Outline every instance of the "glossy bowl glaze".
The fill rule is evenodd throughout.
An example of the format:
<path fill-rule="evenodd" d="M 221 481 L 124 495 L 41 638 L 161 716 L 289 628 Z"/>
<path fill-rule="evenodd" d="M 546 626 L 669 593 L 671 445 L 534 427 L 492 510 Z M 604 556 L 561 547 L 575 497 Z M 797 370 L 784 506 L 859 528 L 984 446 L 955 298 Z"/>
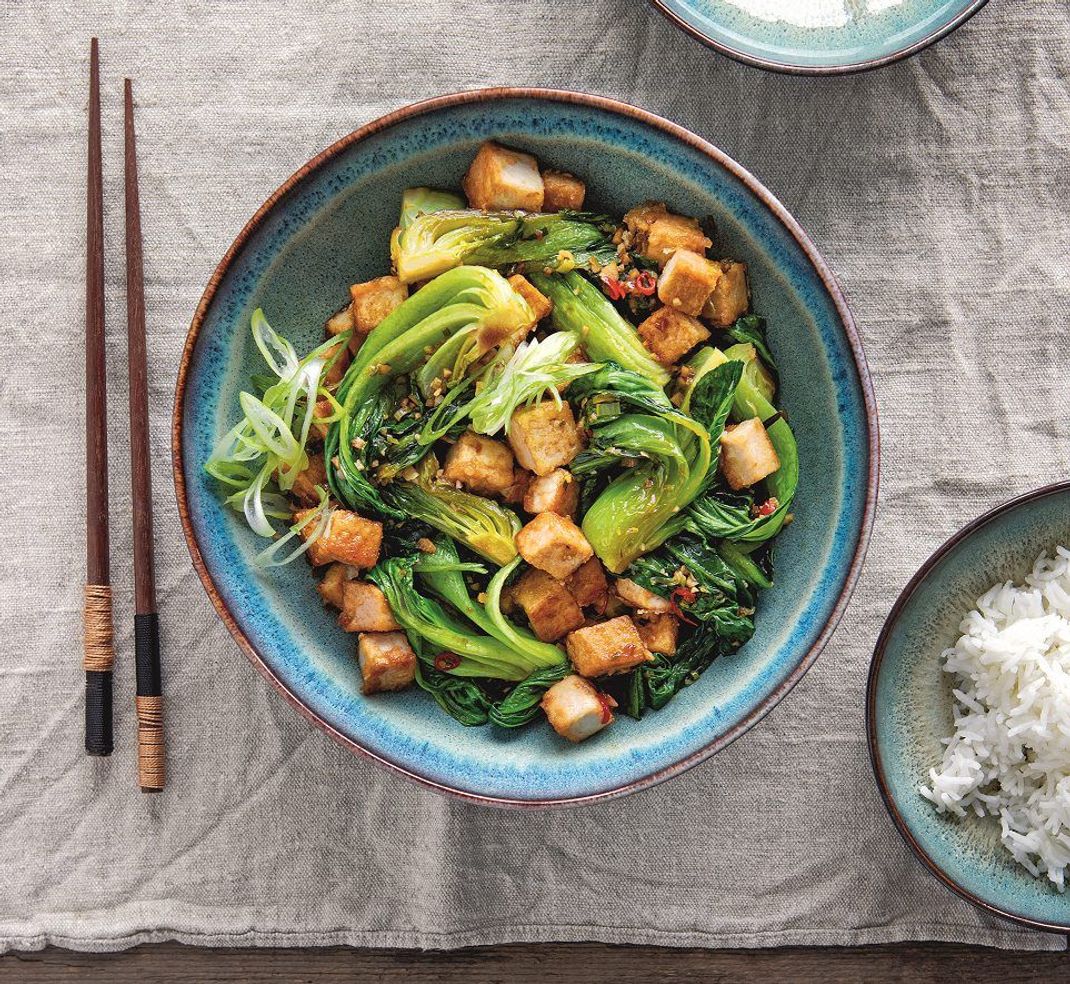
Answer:
<path fill-rule="evenodd" d="M 871 758 L 882 796 L 900 833 L 929 870 L 955 892 L 984 909 L 1034 928 L 1070 932 L 1070 893 L 1060 895 L 1045 879 L 1035 879 L 1016 863 L 999 841 L 999 819 L 944 817 L 916 790 L 942 758 L 941 739 L 953 733 L 952 678 L 941 669 L 941 653 L 957 641 L 960 620 L 990 586 L 1002 580 L 1022 581 L 1040 552 L 1070 543 L 1070 483 L 1062 483 L 1025 494 L 981 516 L 945 543 L 922 567 L 900 595 L 880 635 L 869 674 L 867 694 L 867 724 Z"/>
<path fill-rule="evenodd" d="M 814 247 L 780 204 L 741 167 L 692 134 L 648 113 L 605 99 L 556 91 L 501 89 L 457 94 L 418 104 L 371 123 L 324 151 L 285 183 L 250 220 L 216 270 L 196 312 L 180 365 L 173 424 L 173 455 L 178 502 L 193 561 L 216 608 L 251 661 L 304 715 L 349 747 L 434 788 L 496 804 L 529 805 L 587 801 L 629 792 L 670 776 L 710 755 L 753 725 L 791 688 L 816 658 L 846 605 L 868 538 L 877 491 L 877 417 L 859 340 L 842 296 Z M 783 379 L 782 398 L 799 440 L 802 475 L 795 520 L 778 542 L 778 584 L 762 597 L 756 635 L 739 653 L 719 661 L 669 706 L 638 723 L 623 717 L 592 741 L 573 747 L 539 724 L 518 732 L 462 728 L 417 690 L 369 699 L 360 696 L 354 638 L 341 631 L 319 601 L 307 567 L 299 563 L 264 575 L 250 566 L 259 544 L 201 469 L 215 441 L 234 421 L 237 394 L 258 364 L 248 328 L 251 312 L 260 305 L 273 325 L 308 348 L 321 337 L 323 321 L 346 299 L 349 283 L 383 274 L 388 266 L 387 245 L 403 188 L 414 185 L 457 186 L 479 143 L 489 137 L 531 151 L 548 165 L 574 171 L 588 182 L 590 206 L 619 213 L 643 199 L 664 199 L 681 213 L 715 216 L 724 253 L 749 262 L 757 309 L 768 317 Z"/>
<path fill-rule="evenodd" d="M 650 0 L 670 21 L 703 43 L 735 59 L 764 69 L 803 74 L 842 74 L 872 69 L 906 58 L 945 37 L 983 7 L 988 0 Z"/>

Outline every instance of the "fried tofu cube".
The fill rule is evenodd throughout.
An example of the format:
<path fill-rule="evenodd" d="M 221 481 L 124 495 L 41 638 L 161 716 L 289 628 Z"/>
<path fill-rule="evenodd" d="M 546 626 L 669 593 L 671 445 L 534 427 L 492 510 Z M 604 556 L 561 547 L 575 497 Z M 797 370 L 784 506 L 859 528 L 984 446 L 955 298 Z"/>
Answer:
<path fill-rule="evenodd" d="M 320 441 L 325 441 L 330 424 L 326 423 L 319 423 L 315 421 L 320 418 L 328 418 L 334 413 L 334 409 L 329 400 L 322 398 L 315 403 L 313 410 L 313 423 L 309 433 Z"/>
<path fill-rule="evenodd" d="M 312 566 L 319 566 L 333 562 L 339 562 L 363 569 L 372 567 L 378 562 L 382 539 L 382 524 L 362 517 L 356 513 L 341 509 L 335 509 L 326 532 L 313 542 L 308 551 Z M 303 538 L 308 539 L 319 526 L 319 520 L 312 520 L 300 531 Z M 307 509 L 295 512 L 294 519 L 297 523 L 307 519 L 314 510 Z"/>
<path fill-rule="evenodd" d="M 508 430 L 508 439 L 519 464 L 539 476 L 546 476 L 556 468 L 568 465 L 582 449 L 580 434 L 570 405 L 562 400 L 560 407 L 552 400 L 546 400 L 529 407 L 522 407 L 513 413 Z"/>
<path fill-rule="evenodd" d="M 721 266 L 690 250 L 677 250 L 670 258 L 662 271 L 657 284 L 658 297 L 666 306 L 688 315 L 695 316 L 699 315 L 722 275 Z"/>
<path fill-rule="evenodd" d="M 535 477 L 528 486 L 523 499 L 523 508 L 529 513 L 553 512 L 564 516 L 575 517 L 579 504 L 579 484 L 567 469 L 557 468 L 546 475 Z"/>
<path fill-rule="evenodd" d="M 706 251 L 712 244 L 695 219 L 670 213 L 666 213 L 653 219 L 649 226 L 641 251 L 646 257 L 664 266 L 677 250 L 687 250 L 704 256 Z"/>
<path fill-rule="evenodd" d="M 343 586 L 343 601 L 339 623 L 344 630 L 350 632 L 389 632 L 401 629 L 396 620 L 384 594 L 376 585 L 361 580 L 347 580 Z"/>
<path fill-rule="evenodd" d="M 732 489 L 738 491 L 753 485 L 777 471 L 780 466 L 780 460 L 763 423 L 757 418 L 750 418 L 733 426 L 726 427 L 720 439 L 720 465 L 726 481 Z"/>
<path fill-rule="evenodd" d="M 469 430 L 463 433 L 449 449 L 445 461 L 442 476 L 444 480 L 452 484 L 460 484 L 472 492 L 483 495 L 501 495 L 513 486 L 515 480 L 513 455 L 505 444 Z"/>
<path fill-rule="evenodd" d="M 570 519 L 551 512 L 545 512 L 539 514 L 516 534 L 515 541 L 519 553 L 530 565 L 544 571 L 559 580 L 564 580 L 593 555 L 593 549 L 580 528 Z"/>
<path fill-rule="evenodd" d="M 676 652 L 678 633 L 678 620 L 670 614 L 662 614 L 636 621 L 637 631 L 648 649 L 653 653 L 672 655 Z"/>
<path fill-rule="evenodd" d="M 749 293 L 746 264 L 729 260 L 722 260 L 719 265 L 721 269 L 721 275 L 703 307 L 701 315 L 717 327 L 726 328 L 731 326 L 749 310 Z"/>
<path fill-rule="evenodd" d="M 570 674 L 547 689 L 540 702 L 550 724 L 558 734 L 572 742 L 580 742 L 601 730 L 614 720 L 611 708 L 617 704 L 609 695 L 602 695 L 590 682 L 575 674 Z"/>
<path fill-rule="evenodd" d="M 350 285 L 351 311 L 354 330 L 358 335 L 367 335 L 408 298 L 408 287 L 395 276 L 383 276 L 366 282 Z"/>
<path fill-rule="evenodd" d="M 637 237 L 645 241 L 645 237 L 647 236 L 654 221 L 668 214 L 665 204 L 660 202 L 645 202 L 628 211 L 623 218 L 624 225 Z"/>
<path fill-rule="evenodd" d="M 546 169 L 543 173 L 544 199 L 542 210 L 546 212 L 556 212 L 564 210 L 579 211 L 583 207 L 586 189 L 584 182 L 570 173 Z"/>
<path fill-rule="evenodd" d="M 628 616 L 620 616 L 610 620 L 573 631 L 566 638 L 566 648 L 574 667 L 580 675 L 591 678 L 625 672 L 644 662 L 650 661 L 654 658 L 643 642 L 634 623 Z"/>
<path fill-rule="evenodd" d="M 340 343 L 327 350 L 324 356 L 325 360 L 334 360 L 323 374 L 321 378 L 322 385 L 329 388 L 335 387 L 342 379 L 352 360 L 350 351 Z"/>
<path fill-rule="evenodd" d="M 542 571 L 531 568 L 515 584 L 513 594 L 515 601 L 524 611 L 535 635 L 544 642 L 555 642 L 569 632 L 583 625 L 585 618 L 578 604 L 564 584 Z"/>
<path fill-rule="evenodd" d="M 524 500 L 529 486 L 534 476 L 524 468 L 515 468 L 513 475 L 513 484 L 501 494 L 504 502 L 512 504 L 521 504 Z"/>
<path fill-rule="evenodd" d="M 338 563 L 333 563 L 326 571 L 317 588 L 325 603 L 339 609 L 343 607 L 344 593 L 344 587 L 348 579 L 345 565 Z"/>
<path fill-rule="evenodd" d="M 581 608 L 591 608 L 598 614 L 604 613 L 608 599 L 608 584 L 602 564 L 597 557 L 593 556 L 571 574 L 565 583 L 567 588 Z"/>
<path fill-rule="evenodd" d="M 638 327 L 638 333 L 646 346 L 660 363 L 667 366 L 675 363 L 692 348 L 710 337 L 710 332 L 697 318 L 669 307 L 661 307 L 643 321 Z"/>
<path fill-rule="evenodd" d="M 362 692 L 367 695 L 378 692 L 402 690 L 415 680 L 416 655 L 404 633 L 399 631 L 378 633 L 362 633 L 358 640 L 358 661 L 363 681 Z"/>
<path fill-rule="evenodd" d="M 614 588 L 615 594 L 629 606 L 642 612 L 664 613 L 672 611 L 672 604 L 664 597 L 648 590 L 632 580 L 625 578 L 620 578 L 615 581 Z"/>
<path fill-rule="evenodd" d="M 328 319 L 325 325 L 325 333 L 330 337 L 335 336 L 347 331 L 352 331 L 354 327 L 353 317 L 351 305 L 347 305 Z"/>
<path fill-rule="evenodd" d="M 515 291 L 526 300 L 534 313 L 536 323 L 549 315 L 552 310 L 552 302 L 536 288 L 522 274 L 515 274 L 508 277 L 508 281 Z"/>
<path fill-rule="evenodd" d="M 472 208 L 488 211 L 518 209 L 528 211 L 541 211 L 544 203 L 544 183 L 535 157 L 488 141 L 482 144 L 462 182 L 463 189 Z"/>
<path fill-rule="evenodd" d="M 315 505 L 319 503 L 320 499 L 315 486 L 327 487 L 327 475 L 323 455 L 315 453 L 308 456 L 308 465 L 295 479 L 290 494 L 301 503 L 307 505 Z"/>

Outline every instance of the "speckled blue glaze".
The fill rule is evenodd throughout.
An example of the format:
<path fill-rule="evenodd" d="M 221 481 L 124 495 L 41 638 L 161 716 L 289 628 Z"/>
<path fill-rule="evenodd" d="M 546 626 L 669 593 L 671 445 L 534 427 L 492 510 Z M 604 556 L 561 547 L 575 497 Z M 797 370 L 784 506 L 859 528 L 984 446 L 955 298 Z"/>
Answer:
<path fill-rule="evenodd" d="M 222 604 L 284 688 L 325 724 L 382 760 L 424 781 L 471 796 L 526 803 L 607 795 L 660 779 L 760 717 L 806 661 L 853 579 L 852 564 L 872 522 L 867 503 L 875 483 L 867 392 L 844 322 L 817 269 L 786 225 L 740 179 L 700 150 L 647 121 L 598 107 L 537 97 L 479 99 L 399 121 L 338 151 L 282 196 L 235 255 L 207 309 L 189 361 L 185 395 L 178 408 L 189 526 Z M 403 189 L 417 184 L 456 187 L 479 142 L 490 137 L 531 151 L 547 164 L 579 173 L 588 181 L 590 206 L 620 213 L 636 202 L 657 197 L 682 213 L 715 216 L 725 253 L 749 262 L 757 310 L 766 315 L 783 376 L 783 400 L 798 437 L 802 475 L 795 520 L 779 541 L 777 586 L 762 596 L 755 637 L 739 654 L 721 660 L 664 710 L 637 723 L 625 717 L 580 747 L 569 745 L 539 725 L 518 732 L 460 727 L 418 690 L 369 700 L 360 695 L 354 637 L 341 631 L 321 604 L 306 566 L 299 564 L 264 575 L 250 564 L 262 545 L 225 506 L 201 468 L 215 441 L 234 422 L 237 394 L 258 366 L 248 329 L 250 313 L 260 305 L 273 325 L 307 348 L 321 337 L 323 321 L 346 300 L 349 283 L 386 273 L 388 240 Z"/>
<path fill-rule="evenodd" d="M 855 11 L 844 24 L 821 14 L 834 5 L 825 0 L 786 0 L 778 5 L 777 18 L 769 16 L 769 3 L 752 0 L 655 0 L 655 4 L 685 29 L 725 53 L 761 67 L 800 72 L 847 72 L 874 67 L 910 54 L 936 41 L 959 25 L 984 4 L 985 0 L 904 0 L 880 10 L 869 11 L 864 1 L 841 0 L 838 7 L 845 11 Z"/>
<path fill-rule="evenodd" d="M 899 828 L 921 859 L 953 889 L 976 903 L 1027 924 L 1070 931 L 1070 893 L 1061 895 L 1045 880 L 1033 879 L 1000 845 L 998 820 L 987 818 L 958 819 L 940 815 L 916 790 L 942 758 L 941 739 L 953 732 L 952 678 L 941 670 L 941 653 L 958 639 L 958 624 L 980 595 L 999 580 L 1022 580 L 1041 551 L 1070 543 L 1070 484 L 1063 484 L 1019 499 L 993 512 L 929 561 L 900 598 L 881 636 L 870 676 L 868 702 L 871 753 L 885 799 Z"/>

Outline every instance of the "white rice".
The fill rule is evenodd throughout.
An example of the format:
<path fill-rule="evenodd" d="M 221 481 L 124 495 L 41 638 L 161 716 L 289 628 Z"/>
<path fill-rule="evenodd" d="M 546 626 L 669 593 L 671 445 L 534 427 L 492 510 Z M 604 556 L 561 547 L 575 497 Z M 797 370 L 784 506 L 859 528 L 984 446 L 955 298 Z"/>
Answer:
<path fill-rule="evenodd" d="M 919 789 L 943 813 L 1000 817 L 1002 842 L 1018 862 L 1035 876 L 1045 876 L 1063 892 L 1070 859 L 1070 551 L 1058 546 L 1054 559 L 1042 553 L 1024 585 L 998 584 L 977 600 L 977 607 L 962 619 L 958 644 L 943 653 L 944 671 L 955 675 L 955 734 L 945 739 L 942 765 L 930 771 L 930 785 Z"/>

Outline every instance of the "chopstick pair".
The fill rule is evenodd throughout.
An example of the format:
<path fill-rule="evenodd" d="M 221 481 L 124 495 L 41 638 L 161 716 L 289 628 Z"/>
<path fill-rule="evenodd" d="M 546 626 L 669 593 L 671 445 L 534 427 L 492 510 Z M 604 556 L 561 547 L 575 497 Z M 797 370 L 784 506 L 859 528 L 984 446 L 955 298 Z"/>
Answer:
<path fill-rule="evenodd" d="M 85 654 L 86 692 L 85 749 L 92 756 L 108 756 L 113 750 L 113 626 L 110 578 L 104 296 L 103 198 L 98 40 L 91 39 L 87 201 L 86 358 L 87 582 L 85 592 Z M 160 791 L 165 785 L 165 758 L 158 622 L 155 587 L 148 416 L 147 362 L 142 247 L 135 139 L 132 81 L 124 80 L 125 187 L 128 361 L 134 556 L 136 699 L 139 785 L 144 792 Z"/>

